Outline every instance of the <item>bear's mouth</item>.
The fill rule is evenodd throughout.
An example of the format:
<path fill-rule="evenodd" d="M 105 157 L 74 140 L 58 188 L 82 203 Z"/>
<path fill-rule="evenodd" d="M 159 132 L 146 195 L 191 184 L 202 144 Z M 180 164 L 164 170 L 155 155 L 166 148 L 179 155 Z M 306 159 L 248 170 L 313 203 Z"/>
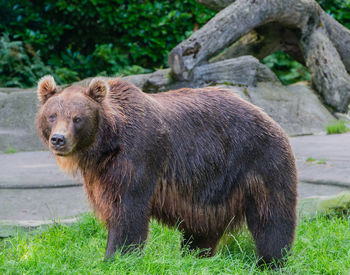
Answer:
<path fill-rule="evenodd" d="M 66 147 L 58 147 L 60 148 L 55 147 L 53 148 L 51 148 L 52 153 L 53 153 L 58 156 L 64 156 L 62 157 L 70 155 L 73 152 Z"/>
<path fill-rule="evenodd" d="M 54 155 L 65 157 L 63 156 L 68 156 L 69 154 L 70 153 L 66 154 L 68 153 L 56 152 L 58 151 L 54 152 L 56 154 Z"/>

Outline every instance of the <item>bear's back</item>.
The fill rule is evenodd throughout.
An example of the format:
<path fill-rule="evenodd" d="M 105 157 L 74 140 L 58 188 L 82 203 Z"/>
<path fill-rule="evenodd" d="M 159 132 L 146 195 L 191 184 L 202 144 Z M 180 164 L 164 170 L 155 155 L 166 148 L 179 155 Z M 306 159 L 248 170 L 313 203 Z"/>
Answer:
<path fill-rule="evenodd" d="M 220 166 L 225 167 L 229 157 L 233 157 L 237 159 L 252 159 L 248 155 L 257 155 L 265 152 L 271 143 L 275 144 L 274 148 L 278 153 L 279 147 L 286 147 L 287 138 L 280 126 L 259 108 L 241 98 L 232 91 L 224 88 L 212 87 L 192 89 L 187 88 L 152 94 L 146 94 L 132 84 L 124 81 L 120 80 L 113 83 L 111 91 L 116 105 L 122 109 L 130 126 L 128 139 L 134 151 L 142 152 L 145 147 L 149 151 L 155 151 L 163 145 L 164 149 L 176 165 L 176 172 L 187 170 L 194 170 L 201 174 L 201 170 L 207 170 L 209 164 L 213 168 Z M 161 140 L 160 144 L 153 141 Z M 166 138 L 167 142 L 162 144 Z"/>
<path fill-rule="evenodd" d="M 253 168 L 257 174 L 262 169 L 254 167 L 256 162 L 265 162 L 268 158 L 272 164 L 279 155 L 288 155 L 290 150 L 287 138 L 283 131 L 270 117 L 257 107 L 242 99 L 232 91 L 222 88 L 209 87 L 196 89 L 182 89 L 151 95 L 161 106 L 161 111 L 163 119 L 168 128 L 171 147 L 168 149 L 170 166 L 168 178 L 173 178 L 178 184 L 183 183 L 185 186 L 189 174 L 196 181 L 199 188 L 205 189 L 209 186 L 207 182 L 216 182 L 217 192 L 227 192 L 225 182 L 238 182 L 242 172 Z M 201 202 L 208 198 L 208 192 L 204 192 L 205 196 L 197 199 Z"/>

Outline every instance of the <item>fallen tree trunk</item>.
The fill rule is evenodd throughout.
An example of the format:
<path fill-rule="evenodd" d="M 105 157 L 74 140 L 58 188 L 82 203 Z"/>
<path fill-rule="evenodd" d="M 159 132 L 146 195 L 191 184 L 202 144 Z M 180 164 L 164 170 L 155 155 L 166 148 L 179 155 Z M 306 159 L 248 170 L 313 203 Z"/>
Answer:
<path fill-rule="evenodd" d="M 350 72 L 350 30 L 346 28 L 343 26 L 333 18 L 323 11 L 322 10 L 321 19 L 327 32 L 328 36 L 337 50 L 340 55 L 343 62 L 349 74 Z"/>
<path fill-rule="evenodd" d="M 259 28 L 259 27 L 251 31 L 226 49 L 221 53 L 208 60 L 211 63 L 231 58 L 235 58 L 240 56 L 251 55 L 261 60 L 272 53 L 278 51 L 283 51 L 287 53 L 297 61 L 303 64 L 305 63 L 303 55 L 299 47 L 299 42 L 294 32 L 281 26 L 271 23 Z"/>
<path fill-rule="evenodd" d="M 321 28 L 316 30 L 301 43 L 306 60 L 306 64 L 309 69 L 312 76 L 313 85 L 314 85 L 327 103 L 332 106 L 337 108 L 340 111 L 347 111 L 350 100 L 350 77 L 347 72 L 338 52 L 328 37 L 325 30 Z"/>
<path fill-rule="evenodd" d="M 159 70 L 153 73 L 141 75 L 137 75 L 124 77 L 124 79 L 132 82 L 146 92 L 153 93 L 186 87 L 201 87 L 213 85 L 222 85 L 237 86 L 254 87 L 259 82 L 271 82 L 276 84 L 280 83 L 275 74 L 268 68 L 262 64 L 255 58 L 251 56 L 242 56 L 238 58 L 229 59 L 209 64 L 205 64 L 201 66 L 197 66 L 194 70 L 194 78 L 190 81 L 174 81 L 170 69 Z M 87 83 L 83 83 L 83 85 L 87 85 Z"/>
<path fill-rule="evenodd" d="M 350 31 L 326 14 L 314 0 L 238 0 L 230 4 L 233 1 L 217 0 L 199 0 L 197 1 L 212 8 L 215 6 L 219 8 L 228 6 L 222 10 L 203 27 L 173 49 L 169 55 L 168 62 L 175 76 L 181 80 L 189 80 L 194 77 L 193 72 L 195 67 L 206 63 L 249 54 L 261 59 L 277 50 L 283 50 L 308 67 L 311 73 L 312 81 L 316 89 L 322 96 L 326 103 L 333 107 L 338 111 L 347 111 L 350 100 L 350 37 Z"/>

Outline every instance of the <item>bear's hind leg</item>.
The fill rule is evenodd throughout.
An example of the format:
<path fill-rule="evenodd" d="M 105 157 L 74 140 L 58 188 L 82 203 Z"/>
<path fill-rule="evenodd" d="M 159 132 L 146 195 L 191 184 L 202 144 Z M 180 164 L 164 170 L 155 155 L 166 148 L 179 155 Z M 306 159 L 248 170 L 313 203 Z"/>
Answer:
<path fill-rule="evenodd" d="M 210 257 L 214 255 L 215 253 L 215 249 L 221 237 L 216 234 L 201 235 L 188 233 L 189 232 L 184 232 L 183 234 L 182 247 L 183 250 L 186 246 L 190 251 L 194 251 L 198 249 L 200 250 L 199 257 Z"/>
<path fill-rule="evenodd" d="M 278 203 L 277 197 L 271 196 L 270 199 L 274 198 L 275 200 L 265 205 L 268 209 L 263 210 L 261 209 L 262 205 L 258 205 L 256 200 L 251 197 L 247 199 L 246 218 L 248 227 L 253 236 L 260 259 L 257 265 L 261 265 L 265 263 L 268 265 L 272 264 L 273 267 L 283 265 L 283 257 L 287 254 L 290 249 L 294 239 L 294 235 L 296 224 L 296 219 L 295 208 L 296 200 L 292 198 L 289 202 L 290 204 L 285 205 Z"/>

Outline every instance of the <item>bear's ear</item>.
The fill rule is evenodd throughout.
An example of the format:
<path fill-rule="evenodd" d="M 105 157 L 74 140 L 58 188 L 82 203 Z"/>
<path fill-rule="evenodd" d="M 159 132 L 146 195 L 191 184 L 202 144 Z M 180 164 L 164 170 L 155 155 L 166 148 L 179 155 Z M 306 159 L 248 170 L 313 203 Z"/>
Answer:
<path fill-rule="evenodd" d="M 108 83 L 101 78 L 95 78 L 91 80 L 91 81 L 88 88 L 87 95 L 97 102 L 100 103 L 104 100 L 109 92 L 109 87 Z"/>
<path fill-rule="evenodd" d="M 43 104 L 52 96 L 58 91 L 54 78 L 50 75 L 46 75 L 39 80 L 38 85 L 38 93 L 39 101 Z"/>

